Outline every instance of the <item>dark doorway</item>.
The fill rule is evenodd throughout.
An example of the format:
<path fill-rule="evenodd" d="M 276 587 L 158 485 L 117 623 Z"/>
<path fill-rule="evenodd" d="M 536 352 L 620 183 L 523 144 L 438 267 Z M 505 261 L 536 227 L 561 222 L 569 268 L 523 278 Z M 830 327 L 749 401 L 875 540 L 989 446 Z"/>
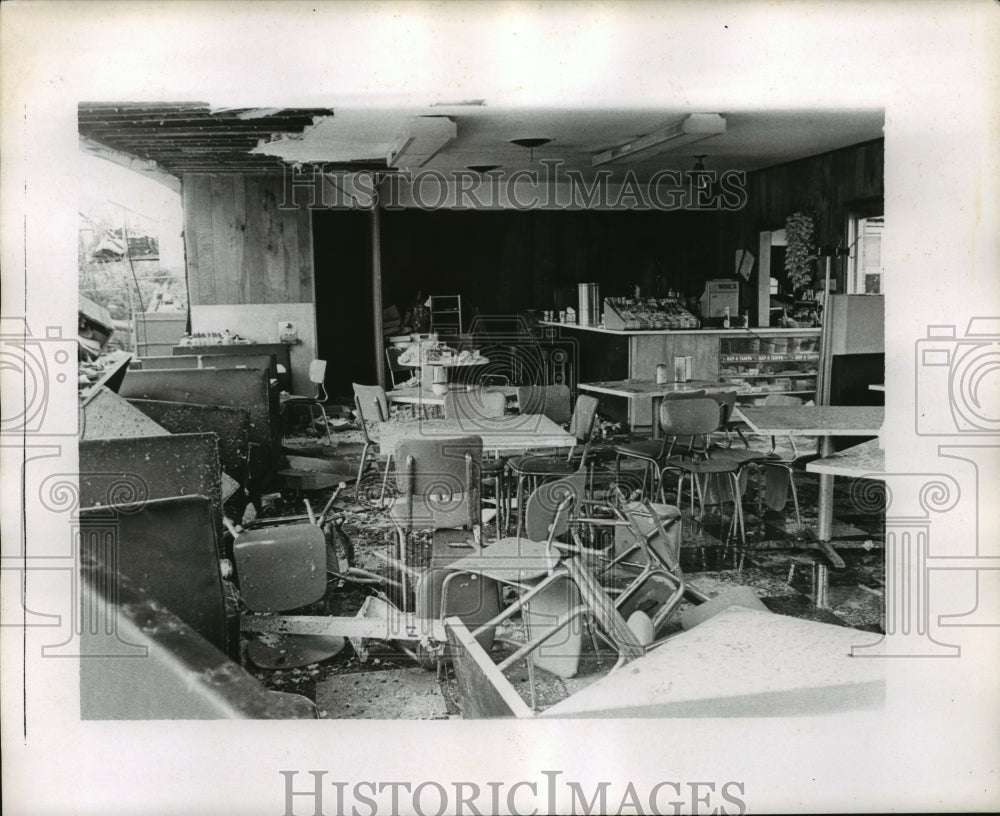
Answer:
<path fill-rule="evenodd" d="M 372 282 L 371 213 L 362 211 L 315 211 L 313 217 L 318 357 L 327 361 L 326 385 L 331 398 L 353 400 L 351 383 L 376 384 L 376 374 Z"/>

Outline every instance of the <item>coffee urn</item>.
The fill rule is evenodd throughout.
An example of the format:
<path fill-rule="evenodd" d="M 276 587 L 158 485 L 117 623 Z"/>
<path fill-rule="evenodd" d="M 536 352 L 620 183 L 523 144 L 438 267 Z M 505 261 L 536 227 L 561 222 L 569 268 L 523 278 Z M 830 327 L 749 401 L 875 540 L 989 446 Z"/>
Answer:
<path fill-rule="evenodd" d="M 601 321 L 601 304 L 598 283 L 579 283 L 578 288 L 578 323 L 582 325 L 599 325 Z"/>

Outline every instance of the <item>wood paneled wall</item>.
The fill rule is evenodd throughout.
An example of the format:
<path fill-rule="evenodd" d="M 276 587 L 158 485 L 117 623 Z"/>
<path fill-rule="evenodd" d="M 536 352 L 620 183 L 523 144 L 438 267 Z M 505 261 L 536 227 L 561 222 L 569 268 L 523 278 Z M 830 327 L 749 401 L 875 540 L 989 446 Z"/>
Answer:
<path fill-rule="evenodd" d="M 653 294 L 658 282 L 662 290 L 677 289 L 692 295 L 700 295 L 706 278 L 714 277 L 718 271 L 705 261 L 712 255 L 712 213 L 637 211 L 627 212 L 591 211 L 434 211 L 404 210 L 382 214 L 384 302 L 408 309 L 419 289 L 426 294 L 463 294 L 469 306 L 479 307 L 483 314 L 505 314 L 533 307 L 545 310 L 577 304 L 576 283 L 597 282 L 603 296 L 628 295 L 637 283 L 645 294 Z"/>
<path fill-rule="evenodd" d="M 870 214 L 879 207 L 884 197 L 884 141 L 878 139 L 747 174 L 748 201 L 740 212 L 719 214 L 717 240 L 713 242 L 719 253 L 715 264 L 728 275 L 733 273 L 736 249 L 748 249 L 757 254 L 759 232 L 783 230 L 787 216 L 797 211 L 812 211 L 816 216 L 817 245 L 846 246 L 846 226 L 849 212 L 860 207 Z M 833 265 L 840 292 L 844 291 L 844 260 L 840 259 Z"/>
<path fill-rule="evenodd" d="M 188 174 L 183 177 L 184 232 L 190 301 L 192 305 L 295 303 L 313 302 L 313 262 L 311 213 L 307 208 L 279 208 L 283 198 L 282 176 L 253 176 L 235 173 L 214 175 Z"/>

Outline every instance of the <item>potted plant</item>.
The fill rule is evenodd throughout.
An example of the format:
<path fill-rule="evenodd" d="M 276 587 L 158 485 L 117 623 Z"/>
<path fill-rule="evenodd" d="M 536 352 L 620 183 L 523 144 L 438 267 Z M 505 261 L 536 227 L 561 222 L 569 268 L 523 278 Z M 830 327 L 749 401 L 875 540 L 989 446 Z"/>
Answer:
<path fill-rule="evenodd" d="M 815 226 L 813 216 L 805 212 L 798 211 L 789 215 L 785 222 L 786 246 L 784 265 L 788 285 L 794 291 L 809 287 L 813 278 L 813 262 L 815 258 Z"/>

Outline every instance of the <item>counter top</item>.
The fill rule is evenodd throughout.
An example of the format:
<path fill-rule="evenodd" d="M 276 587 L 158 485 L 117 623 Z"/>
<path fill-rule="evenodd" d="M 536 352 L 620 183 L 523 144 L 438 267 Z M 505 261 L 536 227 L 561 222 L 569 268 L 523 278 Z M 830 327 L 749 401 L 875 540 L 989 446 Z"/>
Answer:
<path fill-rule="evenodd" d="M 791 328 L 741 328 L 719 329 L 712 328 L 702 329 L 619 330 L 607 329 L 600 326 L 557 322 L 540 320 L 539 325 L 579 330 L 611 335 L 626 336 L 675 335 L 716 335 L 753 337 L 754 336 L 771 336 L 813 334 L 819 336 L 821 329 L 817 327 Z"/>

